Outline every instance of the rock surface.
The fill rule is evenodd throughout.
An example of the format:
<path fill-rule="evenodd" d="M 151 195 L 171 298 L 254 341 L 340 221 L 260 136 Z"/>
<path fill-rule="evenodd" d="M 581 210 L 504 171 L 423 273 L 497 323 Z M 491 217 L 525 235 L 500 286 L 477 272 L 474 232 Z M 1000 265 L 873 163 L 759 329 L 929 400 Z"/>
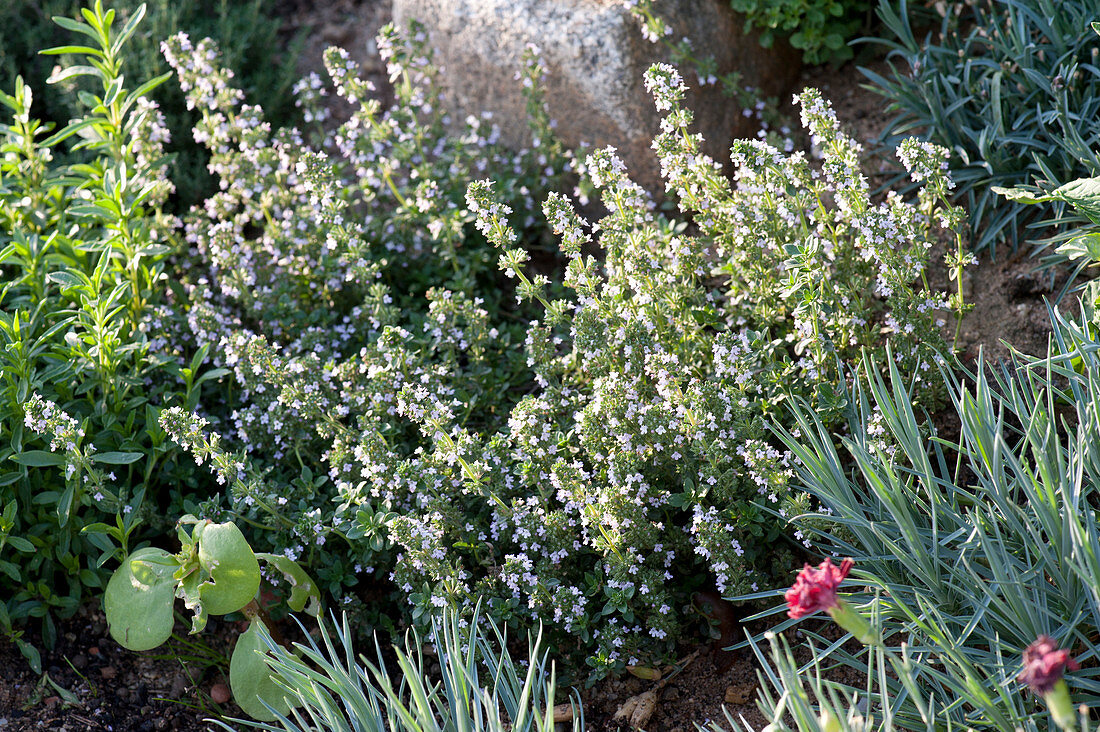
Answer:
<path fill-rule="evenodd" d="M 502 129 L 502 140 L 513 146 L 523 145 L 527 137 L 523 99 L 516 76 L 524 48 L 531 43 L 539 48 L 547 69 L 546 90 L 551 116 L 558 122 L 558 133 L 569 148 L 585 142 L 595 146 L 615 145 L 634 179 L 655 193 L 662 191 L 657 160 L 649 147 L 660 121 L 641 76 L 651 63 L 666 59 L 664 46 L 644 40 L 638 22 L 618 0 L 394 0 L 394 17 L 400 28 L 415 19 L 426 25 L 450 105 L 462 115 L 489 110 Z M 690 37 L 697 57 L 715 57 L 719 75 L 738 70 L 744 83 L 761 91 L 764 96 L 783 96 L 790 92 L 799 74 L 799 55 L 787 46 L 762 49 L 755 36 L 743 34 L 743 19 L 732 11 L 725 0 L 662 0 L 654 8 L 675 30 L 671 38 Z M 696 114 L 696 128 L 707 140 L 707 152 L 718 161 L 727 162 L 730 140 L 755 134 L 756 125 L 733 100 L 723 96 L 717 84 L 701 88 L 691 69 L 680 69 L 692 91 L 687 101 Z"/>

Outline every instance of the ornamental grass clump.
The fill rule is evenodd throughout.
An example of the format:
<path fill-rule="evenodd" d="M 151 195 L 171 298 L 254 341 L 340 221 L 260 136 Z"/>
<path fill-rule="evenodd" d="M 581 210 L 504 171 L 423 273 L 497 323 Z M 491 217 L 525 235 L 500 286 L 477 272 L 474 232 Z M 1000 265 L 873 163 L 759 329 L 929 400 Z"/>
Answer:
<path fill-rule="evenodd" d="M 853 558 L 853 580 L 845 600 L 868 621 L 882 641 L 858 652 L 825 640 L 807 624 L 800 628 L 814 643 L 812 667 L 823 669 L 839 663 L 867 676 L 866 686 L 792 674 L 780 647 L 772 656 L 778 672 L 769 676 L 773 693 L 766 712 L 782 730 L 780 699 L 786 691 L 815 703 L 840 699 L 838 718 L 860 721 L 835 729 L 927 729 L 931 726 L 1011 729 L 1079 728 L 1079 707 L 1096 708 L 1100 701 L 1093 679 L 1100 619 L 1100 531 L 1094 509 L 1100 477 L 1096 412 L 1100 383 L 1100 353 L 1086 317 L 1075 323 L 1054 312 L 1055 330 L 1050 357 L 1019 357 L 992 370 L 979 360 L 977 372 L 957 378 L 947 373 L 951 411 L 960 420 L 959 438 L 928 435 L 895 366 L 889 372 L 890 383 L 869 365 L 849 396 L 846 425 L 840 443 L 804 402 L 792 403 L 798 432 L 779 430 L 784 443 L 793 453 L 794 484 L 804 487 L 822 507 L 794 520 L 822 552 Z"/>
<path fill-rule="evenodd" d="M 581 732 L 586 729 L 579 697 L 555 707 L 556 673 L 540 635 L 529 637 L 527 658 L 518 659 L 509 651 L 507 634 L 492 621 L 476 612 L 468 619 L 448 609 L 432 620 L 424 638 L 412 631 L 401 646 L 394 646 L 397 670 L 390 672 L 377 641 L 370 658 L 354 652 L 355 636 L 345 615 L 342 624 L 321 622 L 319 640 L 307 636 L 309 644 L 295 643 L 292 650 L 280 644 L 264 631 L 263 642 L 275 685 L 289 697 L 293 708 L 285 712 L 274 710 L 275 721 L 266 723 L 230 719 L 251 729 L 292 732 L 332 732 L 351 730 L 370 732 L 442 732 L 452 730 L 484 730 L 488 732 L 551 732 L 564 729 Z M 232 730 L 225 722 L 216 722 L 225 729 Z M 431 670 L 438 661 L 438 671 Z"/>
<path fill-rule="evenodd" d="M 1056 200 L 1031 209 L 1001 200 L 992 187 L 1027 186 L 1036 192 L 1075 178 L 1100 174 L 1100 159 L 1094 152 L 1100 132 L 1100 67 L 1096 66 L 1100 47 L 1090 25 L 1097 20 L 1096 5 L 1090 0 L 975 0 L 962 3 L 937 3 L 933 29 L 920 29 L 918 3 L 879 0 L 877 13 L 892 36 L 874 41 L 889 49 L 889 73 L 883 74 L 862 70 L 895 115 L 881 136 L 888 147 L 915 133 L 951 151 L 958 201 L 966 206 L 974 234 L 973 251 L 995 254 L 999 245 L 1014 251 L 1029 225 L 1064 225 L 1064 206 Z"/>

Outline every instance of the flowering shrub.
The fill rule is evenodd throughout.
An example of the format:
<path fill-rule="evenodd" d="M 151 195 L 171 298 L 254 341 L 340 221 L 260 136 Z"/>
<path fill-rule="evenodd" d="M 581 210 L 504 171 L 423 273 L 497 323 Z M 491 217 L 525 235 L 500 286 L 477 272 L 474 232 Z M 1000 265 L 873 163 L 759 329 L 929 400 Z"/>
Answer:
<path fill-rule="evenodd" d="M 184 285 L 188 332 L 163 345 L 171 358 L 188 337 L 209 344 L 216 365 L 232 369 L 239 389 L 225 412 L 166 411 L 161 422 L 172 438 L 212 464 L 229 489 L 228 503 L 203 507 L 210 519 L 228 511 L 264 527 L 272 548 L 305 562 L 337 598 L 373 571 L 388 576 L 417 619 L 448 605 L 472 607 L 480 597 L 493 617 L 511 622 L 544 621 L 564 654 L 575 650 L 598 674 L 663 653 L 681 632 L 689 591 L 709 581 L 725 592 L 755 590 L 789 560 L 779 541 L 784 529 L 759 503 L 787 513 L 806 508 L 805 497 L 786 490 L 787 461 L 767 440 L 763 421 L 789 393 L 811 396 L 835 414 L 841 372 L 836 363 L 869 348 L 882 355 L 885 329 L 928 399 L 930 369 L 940 339 L 933 312 L 948 307 L 942 296 L 919 285 L 930 244 L 931 212 L 894 197 L 875 205 L 858 169 L 858 145 L 841 133 L 828 105 L 812 90 L 801 97 L 805 121 L 825 156 L 821 166 L 757 142 L 738 143 L 736 187 L 699 153 L 677 72 L 658 65 L 646 77 L 659 109 L 669 114 L 656 143 L 668 184 L 699 232 L 659 214 L 610 148 L 595 152 L 578 168 L 609 212 L 592 226 L 554 188 L 567 163 L 531 83 L 535 146 L 513 154 L 495 147 L 492 127 L 471 117 L 461 138 L 447 137 L 422 35 L 404 39 L 391 28 L 380 37 L 400 102 L 381 111 L 343 52 L 331 48 L 325 59 L 336 90 L 359 108 L 338 129 L 272 131 L 232 86 L 210 43 L 170 38 L 164 50 L 204 120 L 196 132 L 211 148 L 223 190 L 187 220 L 185 237 L 193 245 Z M 565 271 L 560 281 L 532 243 L 542 236 L 533 206 L 544 197 L 544 218 L 559 241 Z M 943 188 L 942 151 L 915 146 L 909 154 L 918 171 Z M 313 80 L 298 87 L 307 109 L 325 88 Z M 540 64 L 529 55 L 525 74 L 536 79 Z"/>

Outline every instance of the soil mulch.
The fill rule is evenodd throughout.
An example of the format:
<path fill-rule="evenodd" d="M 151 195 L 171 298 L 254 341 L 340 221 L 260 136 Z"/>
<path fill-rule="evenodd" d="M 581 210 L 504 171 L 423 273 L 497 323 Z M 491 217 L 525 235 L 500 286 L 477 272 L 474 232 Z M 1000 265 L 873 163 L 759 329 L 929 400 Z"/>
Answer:
<path fill-rule="evenodd" d="M 26 638 L 41 649 L 43 675 L 34 674 L 13 644 L 0 640 L 0 731 L 39 730 L 113 732 L 152 732 L 162 730 L 204 730 L 209 727 L 201 719 L 223 713 L 242 716 L 234 706 L 217 707 L 209 698 L 210 686 L 226 681 L 216 663 L 217 653 L 211 649 L 207 658 L 170 643 L 156 652 L 133 653 L 124 649 L 108 636 L 105 618 L 98 602 L 82 608 L 75 617 L 58 624 L 58 641 L 53 649 L 43 649 L 32 629 Z M 220 643 L 216 634 L 203 637 L 204 643 Z M 210 624 L 217 633 L 218 623 Z"/>

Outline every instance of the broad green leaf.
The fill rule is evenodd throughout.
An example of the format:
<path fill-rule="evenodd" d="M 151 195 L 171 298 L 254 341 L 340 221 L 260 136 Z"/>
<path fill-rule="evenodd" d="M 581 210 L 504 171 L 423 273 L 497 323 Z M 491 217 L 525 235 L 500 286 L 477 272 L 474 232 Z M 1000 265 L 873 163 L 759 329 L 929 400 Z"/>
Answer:
<path fill-rule="evenodd" d="M 29 450 L 12 456 L 11 460 L 16 463 L 30 467 L 47 467 L 58 466 L 64 464 L 65 458 L 63 454 L 40 450 Z"/>
<path fill-rule="evenodd" d="M 171 635 L 174 620 L 173 609 L 176 582 L 172 575 L 176 567 L 173 556 L 163 549 L 147 547 L 135 551 L 115 572 L 108 583 L 104 599 L 104 606 L 111 636 L 122 646 L 135 651 L 149 650 L 163 644 Z"/>
<path fill-rule="evenodd" d="M 74 271 L 68 270 L 53 272 L 48 275 L 48 279 L 53 282 L 60 284 L 63 288 L 71 288 L 83 286 L 90 284 L 86 277 Z"/>
<path fill-rule="evenodd" d="M 1100 233 L 1089 233 L 1072 239 L 1062 244 L 1057 248 L 1058 252 L 1065 255 L 1071 260 L 1088 259 L 1095 261 L 1100 261 Z"/>
<path fill-rule="evenodd" d="M 265 629 L 262 622 L 254 618 L 248 629 L 237 641 L 230 663 L 230 686 L 235 700 L 242 710 L 250 716 L 261 721 L 271 721 L 277 718 L 260 700 L 262 699 L 284 715 L 289 711 L 290 705 L 285 696 L 285 692 L 277 686 L 264 659 L 269 651 L 260 629 Z"/>
<path fill-rule="evenodd" d="M 42 669 L 41 658 L 38 649 L 32 644 L 19 638 L 14 638 L 15 644 L 32 669 L 37 674 L 42 674 Z"/>
<path fill-rule="evenodd" d="M 32 543 L 21 537 L 17 536 L 8 536 L 6 540 L 8 544 L 20 552 L 29 553 L 34 552 L 34 547 Z"/>
<path fill-rule="evenodd" d="M 16 564 L 4 560 L 0 560 L 0 572 L 8 576 L 16 583 L 20 583 L 22 579 L 19 568 Z"/>
<path fill-rule="evenodd" d="M 1052 192 L 1052 197 L 1070 203 L 1076 210 L 1090 219 L 1093 223 L 1100 224 L 1100 178 L 1082 178 L 1066 184 Z"/>
<path fill-rule="evenodd" d="M 92 455 L 94 462 L 100 464 L 112 464 L 119 465 L 132 463 L 140 459 L 144 456 L 142 452 L 121 452 L 114 451 L 110 452 L 98 453 Z"/>
<path fill-rule="evenodd" d="M 257 553 L 256 557 L 271 564 L 281 573 L 292 588 L 287 603 L 292 610 L 299 612 L 308 606 L 307 612 L 317 618 L 320 612 L 320 596 L 318 588 L 305 571 L 294 561 L 283 555 L 264 553 Z"/>
<path fill-rule="evenodd" d="M 198 556 L 200 564 L 211 575 L 211 580 L 200 585 L 200 597 L 207 612 L 213 615 L 221 615 L 240 610 L 257 595 L 261 578 L 258 561 L 247 541 L 235 524 L 228 522 L 219 524 L 207 524 L 202 528 L 198 540 Z"/>

